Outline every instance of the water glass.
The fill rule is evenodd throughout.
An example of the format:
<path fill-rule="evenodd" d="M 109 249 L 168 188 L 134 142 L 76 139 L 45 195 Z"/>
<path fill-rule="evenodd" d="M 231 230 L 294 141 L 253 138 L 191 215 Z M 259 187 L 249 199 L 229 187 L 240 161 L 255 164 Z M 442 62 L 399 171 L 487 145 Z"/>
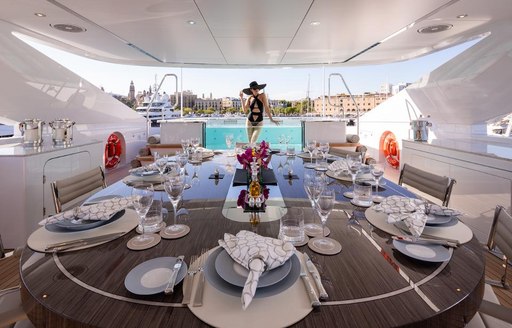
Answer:
<path fill-rule="evenodd" d="M 357 181 L 354 186 L 354 204 L 360 206 L 368 207 L 372 205 L 373 204 L 372 197 L 372 186 L 370 183 L 363 181 Z"/>
<path fill-rule="evenodd" d="M 154 193 L 152 184 L 143 182 L 135 183 L 132 190 L 133 201 L 133 205 L 139 217 L 139 221 L 142 228 L 142 235 L 135 237 L 138 242 L 144 242 L 151 238 L 146 235 L 145 226 L 145 222 L 146 216 L 153 202 L 153 197 Z"/>
<path fill-rule="evenodd" d="M 295 156 L 295 147 L 293 146 L 287 146 L 286 153 L 287 156 Z"/>
<path fill-rule="evenodd" d="M 375 195 L 373 197 L 373 201 L 378 202 L 382 202 L 384 198 L 383 196 L 378 196 L 378 192 L 380 181 L 384 174 L 385 168 L 385 164 L 383 163 L 375 163 L 370 165 L 370 172 L 373 177 L 375 181 L 376 189 Z"/>
<path fill-rule="evenodd" d="M 289 208 L 287 214 L 280 218 L 280 226 L 279 239 L 284 241 L 288 241 L 294 243 L 302 243 L 305 237 L 304 230 L 304 213 L 302 208 Z"/>
<path fill-rule="evenodd" d="M 160 226 L 163 221 L 162 209 L 163 209 L 161 200 L 154 200 L 150 207 L 144 221 L 143 227 L 145 232 L 153 233 L 160 230 Z M 142 232 L 142 225 L 139 226 Z"/>

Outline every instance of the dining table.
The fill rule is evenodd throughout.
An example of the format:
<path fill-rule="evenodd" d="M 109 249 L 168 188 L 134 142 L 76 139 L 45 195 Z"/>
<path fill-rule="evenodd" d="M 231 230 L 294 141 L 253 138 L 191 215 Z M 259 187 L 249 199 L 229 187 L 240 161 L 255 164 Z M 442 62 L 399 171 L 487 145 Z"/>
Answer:
<path fill-rule="evenodd" d="M 311 250 L 308 245 L 296 246 L 297 254 L 307 253 L 318 270 L 328 298 L 320 301 L 320 306 L 311 307 L 306 289 L 300 278 L 289 288 L 273 296 L 256 298 L 246 311 L 242 309 L 240 298 L 218 290 L 206 279 L 202 307 L 182 304 L 184 293 L 183 283 L 177 285 L 172 294 L 161 293 L 142 295 L 132 293 L 125 287 L 125 278 L 135 266 L 155 258 L 182 255 L 189 266 L 192 257 L 207 256 L 215 251 L 227 232 L 234 235 L 244 229 L 266 237 L 279 238 L 280 220 L 270 213 L 271 207 L 277 207 L 282 215 L 288 210 L 297 208 L 303 210 L 305 223 L 320 222 L 303 187 L 305 173 L 314 170 L 304 168 L 307 158 L 274 154 L 270 162 L 277 184 L 271 186 L 267 213 L 246 213 L 236 206 L 236 193 L 245 186 L 233 186 L 233 179 L 238 165 L 237 158 L 223 150 L 199 164 L 186 164 L 190 188 L 185 190 L 180 206 L 188 212 L 177 217 L 178 223 L 187 225 L 191 231 L 181 238 L 163 239 L 154 247 L 144 250 L 132 250 L 127 247 L 128 241 L 136 235 L 135 226 L 118 238 L 95 246 L 60 252 L 46 252 L 31 248 L 29 243 L 23 251 L 20 264 L 22 306 L 35 327 L 203 327 L 207 326 L 268 327 L 280 326 L 311 327 L 464 327 L 477 311 L 483 296 L 485 259 L 482 246 L 474 236 L 450 251 L 450 258 L 443 262 L 430 262 L 412 258 L 395 249 L 391 232 L 379 228 L 367 220 L 368 209 L 354 205 L 342 194 L 353 187 L 350 181 L 328 178 L 328 187 L 334 189 L 336 202 L 327 222 L 331 238 L 342 244 L 342 251 L 334 255 L 323 255 Z M 383 196 L 399 195 L 414 198 L 415 194 L 387 179 L 383 179 L 378 193 Z M 91 199 L 110 195 L 130 196 L 132 188 L 121 180 L 90 197 Z M 174 221 L 172 206 L 165 191 L 156 191 L 154 197 L 163 200 L 169 214 L 165 220 L 168 225 Z M 102 226 L 87 232 L 102 234 Z M 269 202 L 277 194 L 279 201 Z M 217 178 L 213 172 L 222 173 Z"/>

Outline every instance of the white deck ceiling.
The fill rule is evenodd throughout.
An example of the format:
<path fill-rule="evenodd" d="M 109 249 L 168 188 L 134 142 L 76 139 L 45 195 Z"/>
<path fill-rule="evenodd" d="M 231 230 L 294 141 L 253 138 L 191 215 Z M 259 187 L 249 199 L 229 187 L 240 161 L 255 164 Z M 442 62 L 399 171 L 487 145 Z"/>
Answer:
<path fill-rule="evenodd" d="M 0 19 L 22 27 L 31 35 L 36 35 L 48 42 L 78 54 L 101 60 L 127 64 L 163 66 L 221 66 L 226 67 L 253 66 L 282 66 L 332 64 L 354 65 L 384 63 L 409 59 L 465 41 L 486 32 L 486 25 L 492 21 L 512 19 L 512 3 L 508 0 L 430 0 L 426 1 L 392 0 L 383 1 L 367 0 L 261 0 L 257 1 L 239 0 L 89 0 L 85 1 L 67 0 L 3 0 Z M 453 29 L 433 34 L 418 34 L 418 28 L 439 24 L 452 24 Z M 70 33 L 51 28 L 56 24 L 71 24 L 87 29 L 82 33 Z M 404 31 L 385 42 L 379 43 L 403 28 Z M 33 13 L 44 13 L 46 17 L 37 17 Z M 360 55 L 355 56 L 373 45 L 374 47 Z M 455 16 L 462 14 L 469 16 L 459 19 Z M 315 27 L 311 22 L 320 22 Z"/>

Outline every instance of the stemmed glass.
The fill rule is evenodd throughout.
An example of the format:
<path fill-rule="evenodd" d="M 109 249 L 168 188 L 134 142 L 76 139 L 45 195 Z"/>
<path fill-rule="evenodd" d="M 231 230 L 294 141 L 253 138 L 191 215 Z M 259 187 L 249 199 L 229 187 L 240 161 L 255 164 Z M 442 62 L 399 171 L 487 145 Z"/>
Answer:
<path fill-rule="evenodd" d="M 357 175 L 359 172 L 361 168 L 362 164 L 361 159 L 361 155 L 359 154 L 348 154 L 346 157 L 347 165 L 352 178 L 353 186 L 354 188 Z M 354 197 L 354 193 L 350 191 L 346 191 L 343 195 L 348 198 L 352 198 Z"/>
<path fill-rule="evenodd" d="M 328 218 L 334 206 L 335 199 L 335 195 L 334 190 L 330 189 L 323 189 L 320 193 L 318 197 L 315 202 L 315 208 L 321 219 L 323 232 L 321 237 L 315 237 L 314 242 L 315 246 L 316 246 L 322 250 L 326 250 L 327 251 L 333 249 L 335 246 L 336 241 L 330 238 L 325 237 L 325 226 Z"/>
<path fill-rule="evenodd" d="M 181 139 L 181 144 L 183 151 L 184 152 L 188 154 L 189 152 L 189 148 L 191 144 L 190 139 Z"/>
<path fill-rule="evenodd" d="M 193 152 L 195 152 L 199 146 L 200 144 L 199 138 L 198 137 L 194 137 L 190 139 L 191 145 L 192 143 L 192 148 Z"/>
<path fill-rule="evenodd" d="M 228 150 L 228 154 L 226 155 L 231 155 L 230 150 L 233 145 L 233 140 L 234 138 L 232 134 L 226 134 L 225 136 L 225 140 L 226 146 Z"/>
<path fill-rule="evenodd" d="M 308 151 L 310 155 L 310 163 L 307 164 L 303 167 L 310 168 L 314 168 L 315 166 L 315 164 L 313 164 L 313 152 L 315 151 L 317 143 L 316 140 L 309 140 L 306 146 Z"/>
<path fill-rule="evenodd" d="M 163 175 L 166 169 L 168 162 L 168 160 L 167 155 L 161 156 L 157 153 L 155 151 L 154 157 L 155 161 L 154 163 L 158 170 L 161 178 L 163 182 Z"/>
<path fill-rule="evenodd" d="M 372 199 L 375 203 L 379 203 L 383 201 L 385 197 L 378 195 L 378 192 L 380 180 L 383 177 L 385 169 L 385 164 L 383 163 L 376 163 L 370 165 L 370 172 L 374 179 L 376 188 L 375 194 L 372 198 Z"/>
<path fill-rule="evenodd" d="M 176 155 L 176 163 L 179 165 L 180 169 L 180 174 L 182 174 L 185 176 L 189 174 L 186 171 L 186 164 L 188 163 L 189 157 L 187 153 L 185 152 L 177 152 Z M 187 189 L 191 187 L 190 185 L 185 183 L 185 187 L 183 188 Z"/>
<path fill-rule="evenodd" d="M 327 155 L 330 149 L 329 142 L 327 142 L 323 141 L 319 143 L 319 145 L 318 149 L 321 153 L 322 157 L 322 159 L 320 163 L 316 168 L 316 170 L 322 171 L 325 172 L 328 170 L 327 159 Z"/>
<path fill-rule="evenodd" d="M 134 241 L 138 243 L 143 244 L 153 241 L 154 237 L 145 234 L 145 219 L 148 212 L 153 202 L 153 198 L 154 192 L 152 184 L 148 183 L 140 182 L 142 183 L 135 183 L 132 190 L 133 201 L 133 205 L 139 217 L 139 222 L 141 227 L 142 235 L 134 236 Z"/>
<path fill-rule="evenodd" d="M 177 235 L 182 233 L 187 230 L 187 226 L 181 224 L 177 224 L 177 208 L 178 204 L 182 198 L 182 196 L 185 184 L 185 178 L 183 174 L 174 175 L 168 176 L 164 184 L 165 190 L 169 196 L 171 202 L 173 206 L 174 214 L 174 223 L 171 225 L 165 228 L 165 232 L 172 235 Z"/>
<path fill-rule="evenodd" d="M 313 210 L 315 207 L 315 201 L 317 200 L 325 185 L 322 179 L 315 173 L 311 174 L 305 173 L 304 178 L 304 188 L 309 199 Z M 316 223 L 309 223 L 304 225 L 305 231 L 310 235 L 318 235 L 322 231 L 322 227 Z"/>

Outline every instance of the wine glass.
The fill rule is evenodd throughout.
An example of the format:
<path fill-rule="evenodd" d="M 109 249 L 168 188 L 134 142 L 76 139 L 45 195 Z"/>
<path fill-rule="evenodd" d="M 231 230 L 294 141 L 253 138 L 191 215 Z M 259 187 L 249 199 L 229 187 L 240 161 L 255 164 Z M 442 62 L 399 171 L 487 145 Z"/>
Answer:
<path fill-rule="evenodd" d="M 314 168 L 315 166 L 313 163 L 313 152 L 315 151 L 317 143 L 316 140 L 309 140 L 306 146 L 308 151 L 310 155 L 310 163 L 306 164 L 305 167 L 308 168 Z"/>
<path fill-rule="evenodd" d="M 153 202 L 153 198 L 154 192 L 152 184 L 143 182 L 139 182 L 134 184 L 132 191 L 133 201 L 133 205 L 139 217 L 139 223 L 141 228 L 142 234 L 134 238 L 134 241 L 143 244 L 147 243 L 153 240 L 153 237 L 146 235 L 145 230 L 145 219 L 148 212 Z"/>
<path fill-rule="evenodd" d="M 359 172 L 361 168 L 362 164 L 361 159 L 361 155 L 359 154 L 348 154 L 346 157 L 347 165 L 352 178 L 353 186 L 354 188 L 357 175 Z M 354 197 L 354 193 L 350 191 L 346 191 L 343 195 L 348 198 L 352 198 Z"/>
<path fill-rule="evenodd" d="M 198 137 L 194 137 L 190 139 L 191 145 L 192 143 L 193 152 L 195 152 L 199 146 L 200 145 L 200 141 Z"/>
<path fill-rule="evenodd" d="M 182 233 L 186 230 L 186 225 L 177 225 L 177 208 L 178 204 L 182 198 L 182 196 L 185 184 L 185 176 L 181 174 L 177 175 L 168 176 L 164 184 L 165 190 L 169 196 L 171 202 L 173 206 L 174 214 L 174 223 L 171 225 L 165 228 L 165 232 L 172 235 L 176 235 Z"/>
<path fill-rule="evenodd" d="M 380 181 L 384 174 L 385 168 L 385 164 L 383 163 L 375 163 L 370 165 L 370 172 L 374 179 L 376 188 L 375 194 L 372 198 L 372 199 L 375 203 L 379 203 L 383 201 L 385 197 L 378 195 L 378 193 L 379 185 Z"/>
<path fill-rule="evenodd" d="M 319 193 L 318 197 L 315 202 L 315 208 L 321 219 L 323 232 L 321 237 L 315 237 L 315 246 L 319 247 L 322 250 L 329 250 L 333 249 L 335 245 L 335 241 L 330 238 L 325 237 L 325 228 L 327 220 L 334 206 L 335 199 L 335 195 L 334 190 L 325 188 Z"/>
<path fill-rule="evenodd" d="M 154 156 L 155 160 L 155 162 L 154 163 L 158 170 L 161 178 L 163 178 L 163 175 L 166 169 L 168 162 L 168 160 L 167 155 L 161 156 L 157 153 L 155 152 Z"/>
<path fill-rule="evenodd" d="M 228 150 L 228 155 L 230 155 L 230 149 L 232 148 L 233 144 L 233 138 L 234 138 L 232 134 L 226 134 L 225 136 L 225 140 L 226 146 Z"/>
<path fill-rule="evenodd" d="M 324 186 L 323 180 L 318 177 L 316 173 L 310 174 L 312 173 L 305 173 L 304 178 L 304 188 L 309 199 L 313 210 L 315 207 L 315 202 L 322 190 L 323 190 Z M 322 226 L 316 223 L 309 223 L 304 225 L 304 229 L 310 235 L 319 235 L 322 231 Z"/>
<path fill-rule="evenodd" d="M 181 139 L 181 144 L 183 151 L 184 152 L 188 154 L 189 150 L 190 143 L 191 145 L 190 139 Z"/>
<path fill-rule="evenodd" d="M 322 158 L 325 159 L 327 158 L 327 155 L 329 151 L 330 147 L 329 142 L 323 141 L 319 143 L 319 149 L 322 154 Z"/>

